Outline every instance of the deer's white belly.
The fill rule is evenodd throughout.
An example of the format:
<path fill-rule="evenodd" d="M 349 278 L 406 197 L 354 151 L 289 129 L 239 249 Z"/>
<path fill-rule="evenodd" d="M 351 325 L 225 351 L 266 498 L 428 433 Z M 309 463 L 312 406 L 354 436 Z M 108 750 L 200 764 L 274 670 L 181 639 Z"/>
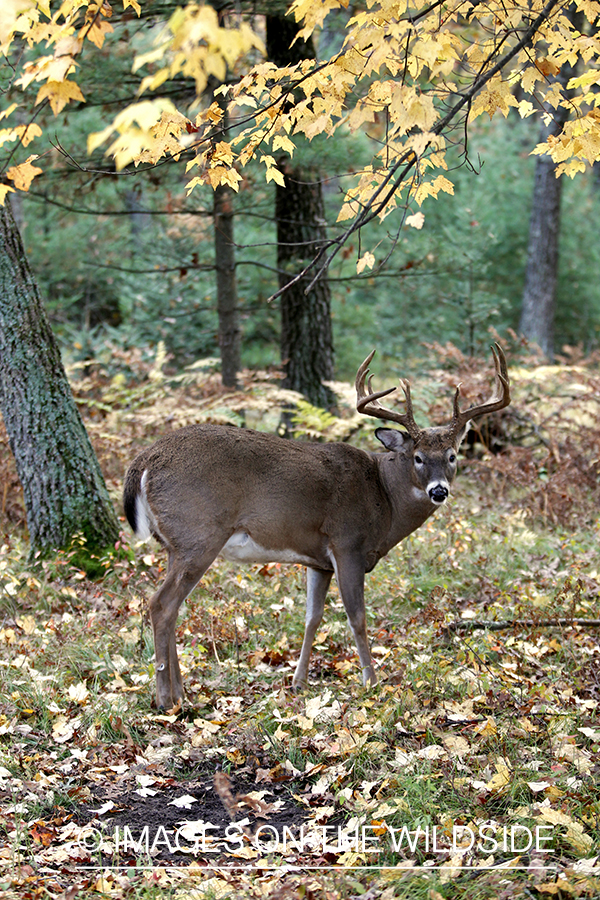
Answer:
<path fill-rule="evenodd" d="M 220 552 L 221 556 L 229 561 L 247 564 L 275 562 L 293 564 L 300 564 L 308 566 L 315 565 L 316 561 L 288 549 L 274 550 L 265 548 L 258 544 L 245 532 L 237 532 L 232 535 Z"/>

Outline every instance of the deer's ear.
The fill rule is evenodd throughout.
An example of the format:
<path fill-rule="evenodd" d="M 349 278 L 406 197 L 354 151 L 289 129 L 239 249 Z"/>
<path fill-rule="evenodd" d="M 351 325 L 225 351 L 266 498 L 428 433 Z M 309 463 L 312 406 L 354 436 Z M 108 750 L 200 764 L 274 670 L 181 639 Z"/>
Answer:
<path fill-rule="evenodd" d="M 384 428 L 377 428 L 375 432 L 375 436 L 384 446 L 388 450 L 397 452 L 405 450 L 413 444 L 413 439 L 405 432 L 394 429 Z"/>
<path fill-rule="evenodd" d="M 458 433 L 456 437 L 456 445 L 457 449 L 460 448 L 462 442 L 467 433 L 471 427 L 471 421 L 469 420 Z"/>

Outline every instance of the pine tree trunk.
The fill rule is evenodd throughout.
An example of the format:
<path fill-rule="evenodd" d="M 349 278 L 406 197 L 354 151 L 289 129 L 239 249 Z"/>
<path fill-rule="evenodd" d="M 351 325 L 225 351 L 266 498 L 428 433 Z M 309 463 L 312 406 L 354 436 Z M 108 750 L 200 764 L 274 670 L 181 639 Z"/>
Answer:
<path fill-rule="evenodd" d="M 55 549 L 67 547 L 75 533 L 83 533 L 89 550 L 104 549 L 118 538 L 118 525 L 98 463 L 73 398 L 53 335 L 8 202 L 0 210 L 0 405 L 24 494 L 32 555 L 39 550 L 43 556 Z"/>
<path fill-rule="evenodd" d="M 334 402 L 333 393 L 322 383 L 333 379 L 334 374 L 330 287 L 326 274 L 305 294 L 306 288 L 312 276 L 300 280 L 285 290 L 281 297 L 281 358 L 285 375 L 283 386 L 301 393 L 313 404 L 325 408 L 331 407 Z M 325 238 L 324 209 L 321 183 L 316 174 L 288 165 L 280 159 L 279 166 L 284 173 L 285 187 L 276 186 L 276 211 L 278 252 L 279 288 L 285 288 L 314 256 Z M 267 51 L 269 59 L 279 66 L 296 63 L 301 59 L 314 58 L 313 43 L 299 40 L 291 46 L 299 28 L 294 21 L 278 16 L 267 16 Z"/>

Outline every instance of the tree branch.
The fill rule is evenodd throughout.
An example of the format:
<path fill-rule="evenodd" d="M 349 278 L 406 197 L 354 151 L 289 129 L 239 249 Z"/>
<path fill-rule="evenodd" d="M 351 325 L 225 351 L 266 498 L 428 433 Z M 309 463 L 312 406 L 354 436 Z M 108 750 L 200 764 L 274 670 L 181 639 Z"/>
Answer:
<path fill-rule="evenodd" d="M 287 286 L 276 291 L 269 299 L 273 300 L 293 284 L 302 279 L 318 265 L 318 270 L 304 291 L 308 293 L 322 274 L 329 266 L 339 251 L 352 235 L 379 215 L 395 193 L 410 170 L 416 165 L 418 158 L 411 148 L 404 152 L 394 164 L 374 193 L 370 201 L 341 236 L 326 242 L 308 265 L 289 282 Z M 470 104 L 476 93 L 497 74 L 527 45 L 555 7 L 559 5 L 566 5 L 564 0 L 550 0 L 526 30 L 520 40 L 488 70 L 479 74 L 468 89 L 461 94 L 460 98 L 436 124 L 431 131 L 432 136 L 438 136 L 446 129 L 464 107 Z M 497 52 L 497 47 L 488 59 L 488 63 Z M 431 139 L 422 152 L 425 153 L 431 144 Z"/>
<path fill-rule="evenodd" d="M 516 619 L 504 621 L 462 620 L 449 623 L 442 628 L 442 634 L 446 635 L 466 631 L 481 630 L 500 631 L 515 628 L 543 628 L 576 626 L 586 628 L 600 628 L 600 619 L 557 618 L 545 620 L 523 619 Z"/>

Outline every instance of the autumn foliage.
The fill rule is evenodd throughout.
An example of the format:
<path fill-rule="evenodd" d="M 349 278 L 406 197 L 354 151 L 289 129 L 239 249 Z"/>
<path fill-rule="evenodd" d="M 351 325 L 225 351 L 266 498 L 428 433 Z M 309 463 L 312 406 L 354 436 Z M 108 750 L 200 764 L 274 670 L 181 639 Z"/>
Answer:
<path fill-rule="evenodd" d="M 408 224 L 421 227 L 418 209 L 426 197 L 454 190 L 445 173 L 447 147 L 458 142 L 466 152 L 469 123 L 482 114 L 506 116 L 513 109 L 522 117 L 545 115 L 562 105 L 570 111 L 563 133 L 531 148 L 532 152 L 549 154 L 557 164 L 557 173 L 573 176 L 595 162 L 600 151 L 596 22 L 600 7 L 594 0 L 575 2 L 494 3 L 466 8 L 463 3 L 423 3 L 379 2 L 346 15 L 342 46 L 328 57 L 279 68 L 262 60 L 261 19 L 247 19 L 235 12 L 218 14 L 208 5 L 187 4 L 170 15 L 151 48 L 138 54 L 133 65 L 142 98 L 120 110 L 102 131 L 89 136 L 90 151 L 111 139 L 107 151 L 118 167 L 156 164 L 165 157 L 180 159 L 192 176 L 187 185 L 188 192 L 199 184 L 240 186 L 241 171 L 252 159 L 261 163 L 267 181 L 284 184 L 278 158 L 293 155 L 299 141 L 367 129 L 380 145 L 370 164 L 358 172 L 343 201 L 337 220 L 348 224 L 329 247 L 329 260 L 353 232 L 375 217 L 385 218 L 398 206 Z M 77 82 L 77 69 L 86 65 L 90 43 L 100 48 L 113 30 L 114 11 L 108 2 L 66 0 L 62 3 L 5 0 L 0 21 L 0 46 L 16 61 L 11 92 L 39 83 L 34 109 L 19 111 L 26 124 L 9 124 L 20 104 L 13 102 L 1 112 L 7 123 L 0 133 L 4 144 L 26 147 L 40 136 L 35 110 L 47 102 L 56 115 L 68 104 L 85 101 Z M 331 0 L 317 4 L 298 0 L 290 8 L 304 38 L 319 32 L 329 14 L 347 9 L 347 3 Z M 41 170 L 35 153 L 5 169 L 2 197 L 12 190 L 26 190 Z M 194 84 L 199 112 L 178 108 L 160 90 L 174 77 L 188 78 Z M 219 131 L 225 105 L 206 92 L 209 78 L 222 83 L 233 131 L 224 140 Z M 145 4 L 124 0 L 121 16 L 142 15 Z M 556 76 L 567 63 L 575 74 L 564 87 Z M 361 258 L 360 267 L 372 266 L 375 258 L 369 249 Z"/>

